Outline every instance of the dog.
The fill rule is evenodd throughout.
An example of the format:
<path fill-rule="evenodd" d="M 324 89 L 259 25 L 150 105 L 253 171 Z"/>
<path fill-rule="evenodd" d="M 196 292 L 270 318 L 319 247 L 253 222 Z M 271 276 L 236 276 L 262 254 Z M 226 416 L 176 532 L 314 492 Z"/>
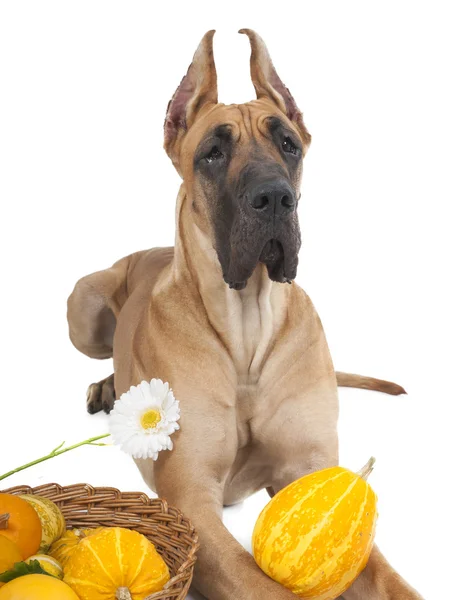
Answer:
<path fill-rule="evenodd" d="M 110 268 L 80 279 L 68 301 L 69 336 L 77 349 L 94 359 L 114 358 L 114 375 L 89 387 L 87 404 L 89 412 L 110 411 L 115 399 L 134 385 L 154 377 L 169 382 L 181 405 L 181 429 L 173 435 L 174 451 L 161 453 L 157 461 L 135 460 L 148 486 L 184 512 L 195 524 L 201 543 L 193 583 L 208 600 L 254 599 L 295 600 L 294 593 L 268 578 L 222 524 L 221 510 L 266 487 L 271 496 L 305 474 L 338 464 L 338 385 L 365 388 L 399 395 L 405 390 L 390 382 L 335 372 L 321 322 L 308 296 L 295 282 L 301 239 L 297 213 L 304 157 L 312 140 L 294 98 L 277 75 L 263 40 L 253 30 L 243 29 L 251 44 L 251 76 L 258 99 L 244 104 L 218 104 L 216 71 L 213 54 L 213 30 L 204 35 L 190 66 L 168 106 L 164 129 L 164 148 L 183 180 L 177 200 L 175 246 L 139 252 L 118 261 Z M 366 568 L 343 596 L 345 600 L 417 600 L 422 597 L 397 574 L 375 546 Z"/>

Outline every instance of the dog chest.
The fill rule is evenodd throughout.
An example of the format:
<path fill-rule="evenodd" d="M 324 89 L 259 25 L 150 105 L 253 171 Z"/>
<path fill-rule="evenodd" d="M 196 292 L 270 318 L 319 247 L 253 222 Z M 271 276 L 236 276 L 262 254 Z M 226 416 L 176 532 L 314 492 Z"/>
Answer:
<path fill-rule="evenodd" d="M 243 394 L 247 397 L 253 394 L 253 386 L 257 384 L 266 359 L 284 319 L 286 306 L 283 286 L 275 285 L 266 275 L 261 264 L 249 281 L 246 288 L 238 292 L 234 290 L 228 290 L 225 315 L 228 321 L 226 329 L 226 337 L 225 341 L 235 365 L 238 381 Z"/>

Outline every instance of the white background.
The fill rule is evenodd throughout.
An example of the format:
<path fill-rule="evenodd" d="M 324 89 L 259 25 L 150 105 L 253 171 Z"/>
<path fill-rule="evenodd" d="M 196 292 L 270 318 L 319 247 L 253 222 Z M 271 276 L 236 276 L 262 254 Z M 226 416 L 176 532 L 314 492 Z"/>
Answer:
<path fill-rule="evenodd" d="M 215 43 L 221 101 L 242 102 L 253 98 L 249 75 L 248 39 L 237 34 L 239 27 L 253 27 L 265 38 L 280 75 L 295 96 L 314 139 L 306 161 L 300 216 L 303 238 L 298 281 L 312 297 L 321 316 L 337 368 L 395 380 L 406 387 L 410 395 L 397 398 L 361 391 L 341 391 L 341 464 L 357 470 L 373 453 L 378 459 L 371 481 L 379 496 L 378 542 L 395 567 L 430 600 L 448 598 L 448 539 L 450 534 L 448 485 L 449 355 L 448 227 L 450 121 L 448 79 L 449 35 L 444 3 L 358 2 L 208 3 L 165 3 L 158 13 L 151 2 L 77 1 L 0 3 L 0 68 L 1 330 L 0 473 L 48 452 L 62 440 L 73 443 L 107 431 L 107 417 L 86 415 L 83 396 L 88 384 L 111 373 L 111 362 L 96 362 L 78 353 L 68 341 L 65 302 L 77 279 L 141 248 L 173 244 L 174 206 L 179 180 L 162 148 L 162 126 L 167 102 L 180 81 L 205 30 L 217 28 Z M 82 448 L 10 478 L 8 484 L 74 483 L 80 482 L 146 491 L 132 460 L 114 448 Z M 262 493 L 224 514 L 228 527 L 248 548 L 252 525 L 268 497 Z"/>

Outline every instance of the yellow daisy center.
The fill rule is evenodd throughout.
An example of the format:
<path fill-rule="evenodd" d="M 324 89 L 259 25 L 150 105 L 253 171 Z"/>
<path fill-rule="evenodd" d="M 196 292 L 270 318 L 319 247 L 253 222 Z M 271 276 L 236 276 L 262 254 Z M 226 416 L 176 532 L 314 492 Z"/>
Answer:
<path fill-rule="evenodd" d="M 145 430 L 155 428 L 157 424 L 161 421 L 161 415 L 159 411 L 154 409 L 150 409 L 141 415 L 141 425 Z"/>

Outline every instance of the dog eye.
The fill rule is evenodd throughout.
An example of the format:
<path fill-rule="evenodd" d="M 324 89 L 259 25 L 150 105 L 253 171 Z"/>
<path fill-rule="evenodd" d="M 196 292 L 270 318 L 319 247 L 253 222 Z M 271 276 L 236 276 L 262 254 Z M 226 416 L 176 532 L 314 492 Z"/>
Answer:
<path fill-rule="evenodd" d="M 219 150 L 217 146 L 214 146 L 210 152 L 209 154 L 204 157 L 205 161 L 209 164 L 220 159 L 224 156 L 222 152 Z"/>
<path fill-rule="evenodd" d="M 290 137 L 285 137 L 282 143 L 282 147 L 283 151 L 290 154 L 294 154 L 294 155 L 298 153 L 298 149 L 297 147 L 293 142 Z"/>

